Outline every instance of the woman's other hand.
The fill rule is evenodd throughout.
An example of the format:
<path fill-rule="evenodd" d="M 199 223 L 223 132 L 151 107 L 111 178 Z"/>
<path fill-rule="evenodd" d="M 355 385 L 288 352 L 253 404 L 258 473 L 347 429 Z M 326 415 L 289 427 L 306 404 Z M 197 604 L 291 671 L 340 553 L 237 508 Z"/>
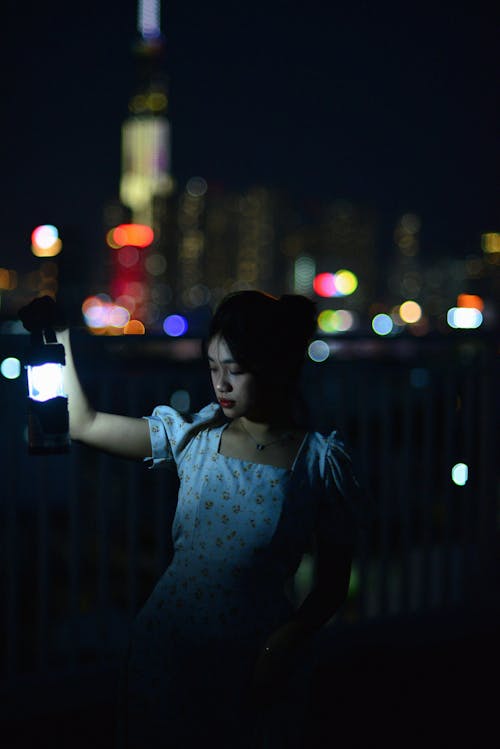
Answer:
<path fill-rule="evenodd" d="M 288 679 L 293 671 L 297 654 L 306 637 L 303 628 L 296 622 L 288 622 L 277 630 L 269 637 L 260 653 L 255 666 L 252 683 L 251 696 L 252 702 L 257 705 L 264 705 L 272 703 L 286 692 Z"/>

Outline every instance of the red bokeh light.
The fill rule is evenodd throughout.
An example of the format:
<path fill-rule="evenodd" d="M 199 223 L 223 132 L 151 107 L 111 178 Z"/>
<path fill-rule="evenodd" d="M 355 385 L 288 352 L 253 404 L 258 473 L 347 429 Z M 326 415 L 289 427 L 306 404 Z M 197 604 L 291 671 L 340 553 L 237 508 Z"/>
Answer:
<path fill-rule="evenodd" d="M 323 297 L 332 297 L 337 295 L 337 289 L 335 283 L 335 275 L 331 273 L 321 273 L 316 275 L 313 282 L 313 288 L 316 294 Z"/>

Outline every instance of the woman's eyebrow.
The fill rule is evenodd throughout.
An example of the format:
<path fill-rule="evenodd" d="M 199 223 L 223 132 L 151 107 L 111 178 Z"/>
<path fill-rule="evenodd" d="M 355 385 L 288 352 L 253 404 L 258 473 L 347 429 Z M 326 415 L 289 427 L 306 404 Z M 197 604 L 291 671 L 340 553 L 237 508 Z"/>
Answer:
<path fill-rule="evenodd" d="M 230 363 L 236 364 L 237 362 L 233 359 L 228 358 L 230 359 L 225 359 L 221 360 L 221 363 L 228 364 L 232 364 Z M 207 357 L 209 361 L 213 362 L 215 361 L 212 357 L 208 355 L 208 357 Z"/>

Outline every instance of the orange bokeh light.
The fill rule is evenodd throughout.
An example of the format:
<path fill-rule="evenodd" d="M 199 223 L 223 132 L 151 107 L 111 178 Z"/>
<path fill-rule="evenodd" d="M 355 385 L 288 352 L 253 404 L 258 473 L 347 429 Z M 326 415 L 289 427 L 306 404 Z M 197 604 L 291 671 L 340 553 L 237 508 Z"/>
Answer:
<path fill-rule="evenodd" d="M 482 298 L 478 295 L 466 294 L 459 294 L 457 300 L 457 307 L 462 308 L 473 308 L 478 310 L 482 312 L 484 308 L 484 302 Z"/>
<path fill-rule="evenodd" d="M 130 321 L 123 327 L 123 333 L 126 335 L 145 335 L 145 328 L 144 324 L 140 321 L 135 319 Z"/>
<path fill-rule="evenodd" d="M 154 232 L 149 226 L 140 224 L 121 224 L 112 230 L 111 235 L 112 244 L 108 238 L 108 244 L 112 247 L 116 249 L 129 245 L 130 246 L 144 248 L 152 244 L 154 237 Z"/>

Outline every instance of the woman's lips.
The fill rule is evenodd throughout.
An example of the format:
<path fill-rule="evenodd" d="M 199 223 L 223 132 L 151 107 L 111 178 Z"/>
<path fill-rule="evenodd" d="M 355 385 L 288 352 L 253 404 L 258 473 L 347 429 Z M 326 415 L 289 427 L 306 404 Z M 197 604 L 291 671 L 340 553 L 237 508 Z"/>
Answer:
<path fill-rule="evenodd" d="M 235 401 L 232 400 L 220 399 L 219 402 L 222 408 L 229 408 L 233 406 L 235 402 Z"/>

